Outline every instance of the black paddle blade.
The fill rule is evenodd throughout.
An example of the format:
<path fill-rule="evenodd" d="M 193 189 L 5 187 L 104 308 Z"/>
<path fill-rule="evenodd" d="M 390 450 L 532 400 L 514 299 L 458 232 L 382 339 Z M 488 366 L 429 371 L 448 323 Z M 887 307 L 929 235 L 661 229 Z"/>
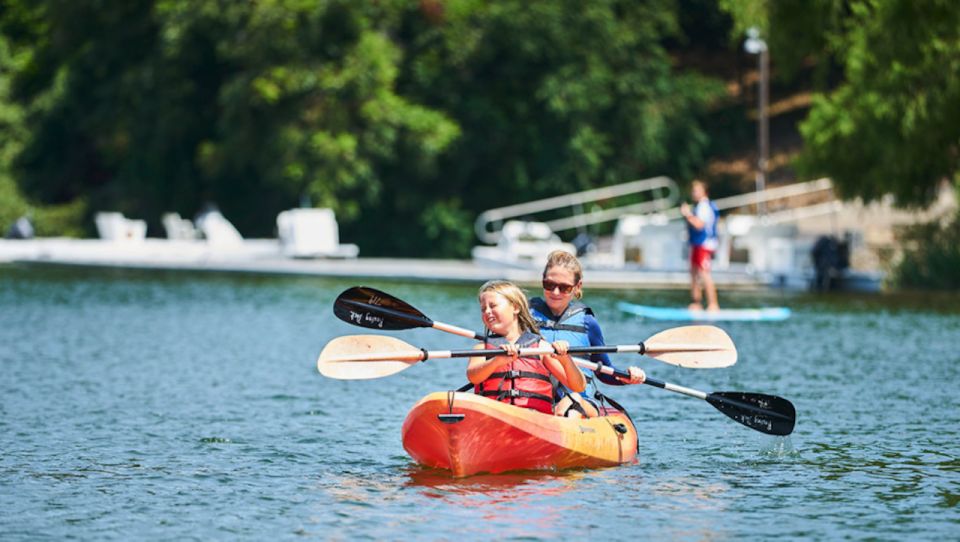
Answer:
<path fill-rule="evenodd" d="M 347 289 L 339 295 L 334 304 L 334 314 L 340 319 L 348 323 L 358 326 L 371 329 L 394 330 L 401 330 L 433 326 L 433 321 L 408 304 L 386 293 L 370 287 L 359 286 Z"/>
<path fill-rule="evenodd" d="M 796 414 L 795 408 L 791 402 L 781 397 L 763 394 L 739 392 L 715 392 L 707 395 L 706 399 L 709 403 L 729 417 L 746 426 L 761 432 L 774 435 L 789 435 L 793 430 L 795 424 Z"/>

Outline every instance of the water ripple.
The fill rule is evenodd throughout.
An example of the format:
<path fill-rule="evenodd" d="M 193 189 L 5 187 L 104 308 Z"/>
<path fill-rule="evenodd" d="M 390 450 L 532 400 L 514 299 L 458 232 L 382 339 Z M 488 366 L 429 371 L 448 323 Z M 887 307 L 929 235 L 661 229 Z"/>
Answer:
<path fill-rule="evenodd" d="M 605 470 L 479 475 L 464 479 L 415 465 L 401 448 L 399 430 L 408 406 L 431 391 L 455 388 L 465 381 L 463 360 L 433 360 L 383 380 L 334 382 L 315 374 L 316 356 L 327 340 L 358 331 L 335 319 L 329 309 L 337 294 L 352 283 L 336 280 L 0 267 L 0 398 L 0 536 L 4 539 L 168 539 L 186 540 L 287 538 L 468 540 L 485 538 L 539 540 L 575 536 L 674 540 L 809 539 L 952 540 L 960 529 L 960 405 L 955 390 L 960 360 L 955 348 L 960 326 L 956 306 L 937 298 L 725 294 L 731 305 L 786 304 L 795 308 L 793 319 L 770 325 L 735 323 L 725 327 L 741 352 L 738 365 L 721 371 L 686 370 L 635 357 L 617 361 L 638 364 L 654 377 L 707 391 L 738 390 L 782 394 L 798 407 L 797 429 L 789 438 L 773 438 L 743 428 L 704 402 L 644 386 L 605 389 L 632 412 L 641 431 L 639 463 Z M 386 283 L 378 286 L 408 300 L 435 319 L 466 327 L 479 327 L 474 288 Z M 635 342 L 671 326 L 639 320 L 614 312 L 619 298 L 668 305 L 682 302 L 682 293 L 590 293 L 588 299 L 600 316 L 609 342 Z M 435 349 L 468 348 L 469 340 L 423 329 L 396 333 L 406 342 Z"/>

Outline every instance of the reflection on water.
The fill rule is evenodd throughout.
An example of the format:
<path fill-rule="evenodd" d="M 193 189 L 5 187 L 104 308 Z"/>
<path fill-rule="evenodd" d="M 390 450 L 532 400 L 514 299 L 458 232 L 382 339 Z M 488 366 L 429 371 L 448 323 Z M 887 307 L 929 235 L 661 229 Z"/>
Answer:
<path fill-rule="evenodd" d="M 557 498 L 572 490 L 584 475 L 576 470 L 559 473 L 529 472 L 505 473 L 493 475 L 482 474 L 464 478 L 452 478 L 449 473 L 415 466 L 408 469 L 409 480 L 405 487 L 416 490 L 421 497 L 439 501 L 443 506 L 461 510 L 472 510 L 471 515 L 480 522 L 469 527 L 472 532 L 495 538 L 521 537 L 535 535 L 544 536 L 548 533 L 559 534 L 563 532 L 565 506 Z"/>
<path fill-rule="evenodd" d="M 686 540 L 796 539 L 951 540 L 960 529 L 960 403 L 956 390 L 960 368 L 960 298 L 946 294 L 932 298 L 787 295 L 728 292 L 729 306 L 786 305 L 794 310 L 790 321 L 769 324 L 735 323 L 723 326 L 738 346 L 739 362 L 726 370 L 688 370 L 633 356 L 616 356 L 617 365 L 638 364 L 653 377 L 698 389 L 771 393 L 792 400 L 799 414 L 795 432 L 788 438 L 769 437 L 741 426 L 701 401 L 641 385 L 608 390 L 636 419 L 640 439 L 639 464 L 584 471 L 483 475 L 459 479 L 411 464 L 400 443 L 400 426 L 409 407 L 431 392 L 458 388 L 464 381 L 464 360 L 432 360 L 385 379 L 337 382 L 318 375 L 314 366 L 321 347 L 334 337 L 358 332 L 332 316 L 332 301 L 353 281 L 14 267 L 0 267 L 0 467 L 0 539 L 128 538 L 131 532 L 148 539 L 251 539 L 309 537 L 324 539 L 544 539 L 578 537 Z M 587 292 L 610 343 L 630 344 L 673 326 L 618 314 L 619 299 L 671 307 L 683 301 L 683 292 Z M 435 320 L 480 329 L 474 287 L 376 283 L 371 284 L 412 303 Z M 469 348 L 472 342 L 427 328 L 390 334 L 428 350 Z"/>
<path fill-rule="evenodd" d="M 418 466 L 411 466 L 406 473 L 409 479 L 405 486 L 412 488 L 419 488 L 424 496 L 447 500 L 452 505 L 471 505 L 471 497 L 482 496 L 481 500 L 492 504 L 508 502 L 542 496 L 546 497 L 558 495 L 570 490 L 584 475 L 581 471 L 573 470 L 553 473 L 549 472 L 513 472 L 498 474 L 481 474 L 463 478 L 455 478 L 447 471 Z"/>

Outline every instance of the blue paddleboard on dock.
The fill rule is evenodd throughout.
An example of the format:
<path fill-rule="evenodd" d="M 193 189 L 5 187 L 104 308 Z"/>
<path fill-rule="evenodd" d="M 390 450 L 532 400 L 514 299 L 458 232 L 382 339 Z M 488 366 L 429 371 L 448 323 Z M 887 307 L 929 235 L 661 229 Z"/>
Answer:
<path fill-rule="evenodd" d="M 716 321 L 780 321 L 788 319 L 791 313 L 790 308 L 780 307 L 759 308 L 751 309 L 721 309 L 717 311 L 692 310 L 685 308 L 676 308 L 654 307 L 624 302 L 620 302 L 617 307 L 622 311 L 642 317 L 656 320 L 709 322 Z"/>

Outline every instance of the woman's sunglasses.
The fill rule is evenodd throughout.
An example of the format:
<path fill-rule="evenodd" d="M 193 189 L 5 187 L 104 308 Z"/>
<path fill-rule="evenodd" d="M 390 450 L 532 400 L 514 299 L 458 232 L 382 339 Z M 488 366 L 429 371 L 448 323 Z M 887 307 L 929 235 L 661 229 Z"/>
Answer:
<path fill-rule="evenodd" d="M 571 292 L 575 286 L 575 285 L 559 283 L 548 280 L 543 280 L 542 282 L 543 290 L 551 292 L 555 290 L 555 289 L 559 289 L 560 293 L 567 294 Z"/>

